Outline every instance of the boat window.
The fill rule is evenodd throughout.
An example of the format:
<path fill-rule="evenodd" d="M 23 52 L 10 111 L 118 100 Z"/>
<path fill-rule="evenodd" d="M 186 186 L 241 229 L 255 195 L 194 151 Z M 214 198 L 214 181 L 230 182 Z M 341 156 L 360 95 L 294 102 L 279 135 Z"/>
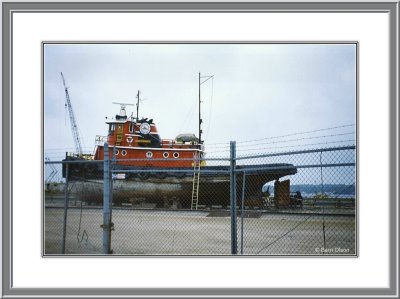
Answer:
<path fill-rule="evenodd" d="M 122 150 L 121 152 L 122 156 L 126 156 L 127 152 L 126 150 Z"/>
<path fill-rule="evenodd" d="M 135 123 L 131 122 L 129 124 L 129 132 L 132 133 L 134 132 L 134 124 Z"/>
<path fill-rule="evenodd" d="M 168 158 L 169 157 L 169 153 L 168 152 L 164 152 L 163 155 L 164 158 Z"/>
<path fill-rule="evenodd" d="M 150 151 L 148 152 L 146 152 L 146 157 L 148 158 L 152 158 L 153 157 L 153 153 Z"/>
<path fill-rule="evenodd" d="M 178 152 L 174 152 L 173 155 L 174 158 L 178 158 L 179 157 L 179 153 Z"/>
<path fill-rule="evenodd" d="M 115 130 L 115 124 L 109 124 L 109 135 L 112 135 Z"/>

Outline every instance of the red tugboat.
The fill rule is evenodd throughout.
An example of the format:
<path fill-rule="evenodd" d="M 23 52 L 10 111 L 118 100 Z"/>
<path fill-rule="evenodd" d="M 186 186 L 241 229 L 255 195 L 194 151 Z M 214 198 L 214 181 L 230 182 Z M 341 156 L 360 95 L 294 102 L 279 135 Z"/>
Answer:
<path fill-rule="evenodd" d="M 132 104 L 118 103 L 121 107 L 119 113 L 112 119 L 105 122 L 108 126 L 108 136 L 96 136 L 96 146 L 94 155 L 68 155 L 64 161 L 75 161 L 80 163 L 69 163 L 69 180 L 82 181 L 81 187 L 92 192 L 77 192 L 77 195 L 82 194 L 82 200 L 89 202 L 102 202 L 102 191 L 103 163 L 95 163 L 104 159 L 104 143 L 108 143 L 110 160 L 112 161 L 114 177 L 113 184 L 113 203 L 117 204 L 140 200 L 152 203 L 156 203 L 158 207 L 168 207 L 171 202 L 177 207 L 197 209 L 198 205 L 207 206 L 216 205 L 225 206 L 229 205 L 230 191 L 229 164 L 206 166 L 204 158 L 205 154 L 203 143 L 201 139 L 200 96 L 200 73 L 199 75 L 199 139 L 193 134 L 180 134 L 174 139 L 160 139 L 155 122 L 151 119 L 145 118 L 139 119 L 139 113 L 140 93 L 137 94 L 137 109 L 136 118 L 132 113 L 129 117 L 126 112 L 126 106 L 133 106 Z M 292 164 L 276 164 L 239 165 L 235 168 L 246 172 L 246 198 L 259 197 L 264 184 L 298 172 Z M 238 175 L 237 186 L 241 195 L 241 181 L 242 175 Z M 63 168 L 63 175 L 66 176 L 65 162 Z"/>
<path fill-rule="evenodd" d="M 117 164 L 120 165 L 141 167 L 182 168 L 189 168 L 193 167 L 193 160 L 203 156 L 203 147 L 198 138 L 193 134 L 180 134 L 174 140 L 168 139 L 160 139 L 156 125 L 152 119 L 139 119 L 132 116 L 127 117 L 126 112 L 126 106 L 130 104 L 116 103 L 121 105 L 121 109 L 119 114 L 115 116 L 115 120 L 105 122 L 109 125 L 108 136 L 96 136 L 96 148 L 94 156 L 94 160 L 103 160 L 104 156 L 104 141 L 108 143 L 110 150 L 110 159 L 114 156 Z M 139 102 L 139 92 L 138 94 L 138 104 Z"/>

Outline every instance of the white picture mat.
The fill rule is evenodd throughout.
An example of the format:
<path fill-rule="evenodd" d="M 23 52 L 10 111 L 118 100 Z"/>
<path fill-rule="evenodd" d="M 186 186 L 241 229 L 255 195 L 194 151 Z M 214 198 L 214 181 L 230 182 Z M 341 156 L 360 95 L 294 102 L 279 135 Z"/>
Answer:
<path fill-rule="evenodd" d="M 253 287 L 389 287 L 389 224 L 388 220 L 389 206 L 389 80 L 389 30 L 388 13 L 273 13 L 269 14 L 255 13 L 226 14 L 222 13 L 192 13 L 188 14 L 158 13 L 73 14 L 69 13 L 15 13 L 13 19 L 13 236 L 13 287 Z M 359 258 L 141 258 L 41 258 L 41 189 L 43 185 L 40 175 L 41 167 L 41 41 L 286 41 L 359 41 L 359 158 Z M 370 191 L 370 186 L 379 187 L 379 194 Z"/>

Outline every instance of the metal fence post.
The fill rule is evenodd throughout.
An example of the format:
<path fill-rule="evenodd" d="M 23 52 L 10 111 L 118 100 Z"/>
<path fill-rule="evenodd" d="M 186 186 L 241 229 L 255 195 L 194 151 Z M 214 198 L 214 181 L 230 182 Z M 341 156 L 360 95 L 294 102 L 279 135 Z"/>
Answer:
<path fill-rule="evenodd" d="M 103 254 L 110 254 L 110 214 L 111 216 L 110 209 L 110 177 L 109 158 L 109 154 L 108 143 L 104 143 L 104 183 L 103 188 L 104 186 L 103 201 L 103 223 L 101 226 L 103 229 L 103 251 L 102 249 Z"/>
<path fill-rule="evenodd" d="M 112 221 L 112 214 L 113 190 L 113 184 L 114 180 L 113 175 L 113 165 L 115 165 L 116 159 L 116 150 L 117 150 L 114 146 L 113 148 L 113 152 L 112 156 L 111 163 L 109 166 L 110 173 L 109 184 L 109 205 L 110 209 L 109 224 L 110 225 L 109 232 L 109 253 L 112 254 L 113 252 L 111 248 L 111 240 L 112 232 L 114 229 L 114 224 Z"/>
<path fill-rule="evenodd" d="M 242 181 L 243 179 L 242 186 L 242 190 L 241 207 L 241 255 L 243 255 L 243 247 L 244 235 L 243 237 L 244 229 L 244 208 L 245 192 L 245 188 L 246 174 L 247 173 L 243 172 Z"/>
<path fill-rule="evenodd" d="M 68 191 L 69 171 L 69 164 L 67 163 L 65 164 L 66 170 L 65 182 L 64 191 L 64 196 L 65 194 L 64 201 L 64 210 L 63 225 L 62 244 L 61 253 L 64 254 L 65 254 L 66 236 L 67 218 L 69 201 L 68 195 Z"/>
<path fill-rule="evenodd" d="M 235 171 L 236 165 L 236 142 L 231 140 L 230 145 L 230 194 L 231 216 L 231 254 L 237 254 L 237 219 L 236 198 L 236 175 Z"/>
<path fill-rule="evenodd" d="M 324 188 L 323 173 L 322 157 L 322 153 L 323 153 L 321 150 L 320 155 L 320 164 L 321 168 L 320 168 L 321 184 L 321 195 L 325 194 L 324 193 Z"/>

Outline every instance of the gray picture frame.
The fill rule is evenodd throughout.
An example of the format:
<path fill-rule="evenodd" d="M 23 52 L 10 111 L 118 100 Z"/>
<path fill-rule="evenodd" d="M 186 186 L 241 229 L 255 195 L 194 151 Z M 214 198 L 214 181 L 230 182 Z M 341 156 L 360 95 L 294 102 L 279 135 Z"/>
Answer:
<path fill-rule="evenodd" d="M 58 3 L 50 2 L 2 2 L 2 65 L 3 69 L 2 76 L 2 167 L 2 294 L 3 298 L 55 297 L 72 298 L 92 297 L 113 298 L 117 296 L 134 297 L 210 297 L 227 297 L 246 298 L 250 296 L 267 297 L 306 297 L 313 296 L 348 297 L 352 296 L 380 298 L 385 297 L 398 297 L 398 216 L 399 212 L 398 203 L 398 167 L 398 139 L 399 133 L 398 122 L 399 110 L 398 87 L 398 69 L 399 1 L 393 2 L 257 2 L 141 2 L 121 2 L 117 3 L 103 2 L 62 2 Z M 12 28 L 13 12 L 51 12 L 56 10 L 66 12 L 76 12 L 83 11 L 96 13 L 100 12 L 133 10 L 137 11 L 178 12 L 184 13 L 189 11 L 202 12 L 222 11 L 228 13 L 237 13 L 247 11 L 289 12 L 293 13 L 300 12 L 325 13 L 345 12 L 362 13 L 389 13 L 390 27 L 390 72 L 389 76 L 390 92 L 390 110 L 389 114 L 390 130 L 390 170 L 389 179 L 390 210 L 388 215 L 390 222 L 390 259 L 389 288 L 348 288 L 344 289 L 334 288 L 252 288 L 240 289 L 218 288 L 209 289 L 203 288 L 124 288 L 106 289 L 84 288 L 19 288 L 13 287 L 12 248 L 12 232 L 11 215 L 13 201 L 12 176 L 12 143 L 13 137 L 12 118 L 12 81 L 13 67 L 11 62 L 13 33 Z"/>

